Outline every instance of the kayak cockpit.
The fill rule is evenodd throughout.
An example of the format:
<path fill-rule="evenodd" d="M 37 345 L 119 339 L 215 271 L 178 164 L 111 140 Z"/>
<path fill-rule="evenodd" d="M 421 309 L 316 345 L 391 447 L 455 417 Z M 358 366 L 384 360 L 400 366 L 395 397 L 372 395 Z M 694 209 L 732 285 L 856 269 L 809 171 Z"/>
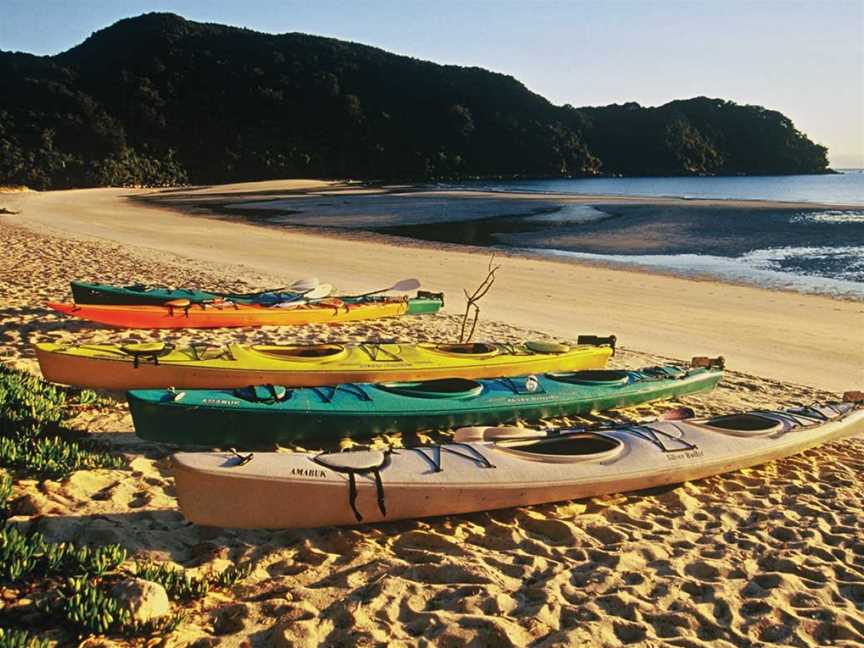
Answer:
<path fill-rule="evenodd" d="M 252 345 L 251 350 L 254 354 L 276 360 L 308 362 L 314 362 L 331 361 L 344 358 L 348 354 L 348 350 L 342 344 L 319 344 L 315 345 Z M 232 345 L 232 353 L 239 359 L 238 354 L 243 355 L 247 353 L 241 345 Z"/>
<path fill-rule="evenodd" d="M 699 424 L 705 428 L 728 435 L 740 437 L 751 437 L 768 436 L 784 430 L 785 426 L 781 421 L 756 414 L 748 413 L 744 414 L 738 414 L 724 415 L 709 419 Z"/>
<path fill-rule="evenodd" d="M 605 461 L 615 458 L 624 450 L 625 444 L 619 439 L 593 432 L 580 432 L 576 433 L 537 439 L 509 439 L 498 441 L 493 446 L 495 450 L 509 453 L 526 460 L 550 463 L 568 463 Z"/>
<path fill-rule="evenodd" d="M 459 343 L 455 344 L 429 344 L 419 345 L 417 348 L 429 353 L 447 356 L 486 358 L 495 356 L 500 353 L 500 349 L 495 345 L 487 343 Z"/>
<path fill-rule="evenodd" d="M 623 385 L 629 383 L 629 372 L 618 370 L 585 370 L 581 371 L 556 373 L 547 373 L 547 377 L 555 381 L 573 384 L 600 385 L 604 386 Z"/>
<path fill-rule="evenodd" d="M 437 399 L 443 398 L 464 399 L 478 396 L 484 389 L 482 384 L 474 380 L 459 378 L 447 378 L 427 381 L 407 382 L 395 382 L 379 384 L 377 388 L 387 392 L 414 398 Z"/>

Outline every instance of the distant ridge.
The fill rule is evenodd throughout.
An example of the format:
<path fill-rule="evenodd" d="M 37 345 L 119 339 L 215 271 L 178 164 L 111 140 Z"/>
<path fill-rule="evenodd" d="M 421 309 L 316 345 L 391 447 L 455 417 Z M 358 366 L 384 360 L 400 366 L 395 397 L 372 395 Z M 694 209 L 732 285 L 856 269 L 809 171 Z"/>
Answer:
<path fill-rule="evenodd" d="M 605 174 L 650 175 L 827 173 L 827 148 L 813 143 L 779 112 L 700 96 L 649 109 L 634 103 L 598 107 L 555 106 L 511 77 L 477 68 L 446 66 L 397 55 L 365 45 L 296 33 L 273 35 L 223 25 L 192 22 L 170 13 L 151 13 L 117 22 L 64 53 L 47 57 L 0 51 L 0 184 L 23 184 L 36 188 L 105 185 L 207 183 L 290 177 L 339 177 L 416 180 L 498 176 L 559 177 Z"/>

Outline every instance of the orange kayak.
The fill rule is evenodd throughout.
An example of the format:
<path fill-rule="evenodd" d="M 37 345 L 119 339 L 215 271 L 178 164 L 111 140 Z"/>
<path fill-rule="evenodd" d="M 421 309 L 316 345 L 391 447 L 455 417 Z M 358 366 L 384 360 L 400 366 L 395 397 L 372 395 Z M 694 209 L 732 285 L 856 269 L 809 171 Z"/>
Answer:
<path fill-rule="evenodd" d="M 48 303 L 47 306 L 61 313 L 102 324 L 126 328 L 162 329 L 277 326 L 285 326 L 323 323 L 328 324 L 405 315 L 408 307 L 407 300 L 378 301 L 366 303 L 346 303 L 336 299 L 322 302 L 295 306 L 291 308 L 272 307 L 250 304 L 238 304 L 227 301 L 211 303 L 188 303 L 157 305 L 85 305 Z"/>

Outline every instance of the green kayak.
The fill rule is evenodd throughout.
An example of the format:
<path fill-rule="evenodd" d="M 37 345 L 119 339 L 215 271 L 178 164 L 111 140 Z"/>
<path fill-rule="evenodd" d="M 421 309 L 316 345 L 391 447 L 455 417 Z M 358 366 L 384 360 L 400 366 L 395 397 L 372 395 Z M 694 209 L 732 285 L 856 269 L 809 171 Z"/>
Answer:
<path fill-rule="evenodd" d="M 593 370 L 480 380 L 453 378 L 428 381 L 373 384 L 343 384 L 335 387 L 289 388 L 273 385 L 221 390 L 134 390 L 126 393 L 138 437 L 154 441 L 211 446 L 252 446 L 309 439 L 322 440 L 343 437 L 363 437 L 388 432 L 410 432 L 426 429 L 498 424 L 538 418 L 579 414 L 644 403 L 713 389 L 723 376 L 722 359 L 701 367 L 666 365 L 633 371 L 617 370 Z"/>
<path fill-rule="evenodd" d="M 81 305 L 161 305 L 168 301 L 179 299 L 187 299 L 194 304 L 221 299 L 226 299 L 239 304 L 259 304 L 268 306 L 287 301 L 293 301 L 303 296 L 301 293 L 280 289 L 250 293 L 211 292 L 189 289 L 175 289 L 163 287 L 152 287 L 141 284 L 122 286 L 76 281 L 72 281 L 71 286 L 74 302 Z M 415 315 L 438 312 L 443 306 L 443 293 L 434 293 L 426 291 L 418 291 L 417 295 L 409 299 L 407 314 Z M 372 301 L 386 298 L 375 296 L 341 297 L 345 302 Z"/>

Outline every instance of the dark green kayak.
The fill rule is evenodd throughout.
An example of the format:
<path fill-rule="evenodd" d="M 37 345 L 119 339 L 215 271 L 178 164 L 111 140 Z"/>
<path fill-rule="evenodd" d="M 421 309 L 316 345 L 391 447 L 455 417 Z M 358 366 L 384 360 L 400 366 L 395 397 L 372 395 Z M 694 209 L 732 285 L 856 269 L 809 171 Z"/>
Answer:
<path fill-rule="evenodd" d="M 252 446 L 308 439 L 322 440 L 343 437 L 363 437 L 388 432 L 498 424 L 548 417 L 581 414 L 714 389 L 723 374 L 721 361 L 706 367 L 667 365 L 634 371 L 593 370 L 485 380 L 443 379 L 429 381 L 376 384 L 345 384 L 334 387 L 302 388 L 289 389 L 278 385 L 219 390 L 136 390 L 126 393 L 138 437 L 154 441 L 213 446 Z"/>
<path fill-rule="evenodd" d="M 174 289 L 163 287 L 152 287 L 141 284 L 122 286 L 72 281 L 71 288 L 75 304 L 120 305 L 161 305 L 168 301 L 178 299 L 187 299 L 193 303 L 209 302 L 215 299 L 226 299 L 241 304 L 250 304 L 273 305 L 281 302 L 292 301 L 303 296 L 299 293 L 281 290 L 275 290 L 252 293 L 236 293 L 212 292 L 189 289 Z M 443 293 L 435 293 L 419 290 L 416 296 L 408 300 L 407 314 L 414 315 L 438 312 L 443 305 Z M 347 302 L 380 300 L 385 298 L 374 296 L 341 298 Z"/>

